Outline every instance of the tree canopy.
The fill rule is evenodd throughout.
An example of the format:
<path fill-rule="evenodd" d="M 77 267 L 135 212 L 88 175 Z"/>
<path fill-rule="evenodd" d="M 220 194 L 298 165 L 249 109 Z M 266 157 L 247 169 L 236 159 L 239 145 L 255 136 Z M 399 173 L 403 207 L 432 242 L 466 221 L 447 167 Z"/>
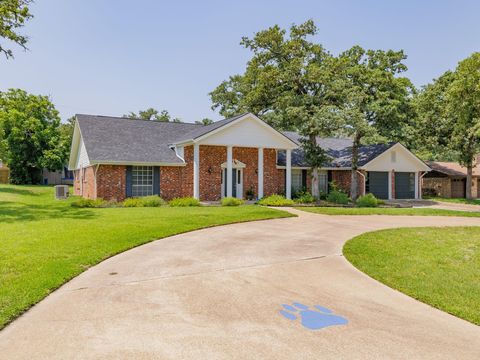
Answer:
<path fill-rule="evenodd" d="M 147 108 L 149 109 L 139 111 L 138 113 L 132 112 L 128 114 L 123 115 L 123 117 L 133 119 L 149 120 L 153 121 L 168 122 L 182 122 L 181 119 L 171 116 L 167 110 L 163 110 L 159 111 L 153 108 Z"/>
<path fill-rule="evenodd" d="M 33 17 L 29 10 L 29 5 L 33 2 L 30 0 L 2 0 L 0 3 L 0 38 L 16 44 L 25 49 L 28 41 L 28 37 L 19 33 L 18 29 L 24 26 L 27 21 Z M 4 44 L 0 44 L 0 53 L 2 53 L 8 58 L 13 57 L 13 51 Z"/>
<path fill-rule="evenodd" d="M 10 182 L 18 184 L 33 184 L 41 182 L 41 172 L 44 167 L 50 170 L 61 169 L 66 159 L 65 146 L 62 146 L 62 138 L 59 131 L 60 119 L 57 111 L 47 96 L 29 94 L 19 89 L 12 89 L 6 92 L 0 92 L 0 128 L 1 152 L 0 157 L 6 161 L 10 169 Z"/>
<path fill-rule="evenodd" d="M 207 126 L 205 125 L 209 125 L 215 122 L 211 119 L 207 118 L 202 118 L 204 119 L 195 121 L 195 124 L 202 125 Z"/>
<path fill-rule="evenodd" d="M 303 137 L 302 141 L 308 163 L 313 169 L 313 192 L 317 191 L 316 169 L 324 163 L 326 158 L 325 152 L 317 144 L 317 137 L 337 135 L 351 136 L 354 140 L 352 152 L 353 164 L 351 193 L 355 199 L 358 192 L 356 177 L 358 149 L 362 141 L 374 139 L 411 139 L 414 126 L 409 126 L 410 98 L 414 88 L 408 79 L 397 75 L 406 70 L 404 63 L 405 56 L 402 51 L 365 50 L 356 46 L 335 57 L 321 45 L 310 39 L 319 32 L 312 20 L 299 25 L 293 25 L 288 33 L 277 25 L 257 33 L 252 39 L 244 37 L 241 44 L 252 52 L 252 57 L 248 62 L 244 74 L 231 76 L 210 93 L 214 109 L 218 109 L 222 115 L 229 116 L 247 111 L 254 112 L 279 130 L 297 130 Z"/>

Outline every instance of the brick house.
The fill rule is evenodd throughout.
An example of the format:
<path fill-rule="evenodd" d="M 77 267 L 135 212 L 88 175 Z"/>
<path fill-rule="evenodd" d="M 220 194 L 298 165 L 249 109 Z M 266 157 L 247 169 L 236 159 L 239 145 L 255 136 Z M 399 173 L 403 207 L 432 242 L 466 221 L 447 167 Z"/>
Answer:
<path fill-rule="evenodd" d="M 458 163 L 454 162 L 448 162 L 428 161 L 427 163 L 432 170 L 432 171 L 425 175 L 423 181 L 423 186 L 422 190 L 425 195 L 433 195 L 448 198 L 466 198 L 467 175 L 467 171 L 466 167 L 462 166 Z M 477 157 L 474 169 L 473 167 L 472 182 L 472 197 L 476 198 L 480 198 L 480 156 Z"/>
<path fill-rule="evenodd" d="M 120 201 L 128 197 L 143 196 L 157 194 L 165 199 L 192 196 L 204 201 L 216 201 L 226 196 L 245 198 L 253 192 L 255 198 L 280 193 L 291 199 L 292 193 L 303 189 L 311 190 L 312 185 L 309 166 L 305 162 L 299 135 L 292 132 L 279 132 L 250 112 L 204 126 L 195 124 L 159 122 L 90 115 L 77 115 L 70 156 L 69 169 L 74 171 L 74 193 L 91 199 L 100 198 Z M 420 198 L 421 176 L 430 168 L 399 143 L 364 145 L 360 148 L 359 175 L 361 193 L 371 192 L 380 198 Z M 327 192 L 332 181 L 344 190 L 349 191 L 351 179 L 351 139 L 328 138 L 318 140 L 329 156 L 329 160 L 320 171 L 318 185 L 321 192 Z"/>

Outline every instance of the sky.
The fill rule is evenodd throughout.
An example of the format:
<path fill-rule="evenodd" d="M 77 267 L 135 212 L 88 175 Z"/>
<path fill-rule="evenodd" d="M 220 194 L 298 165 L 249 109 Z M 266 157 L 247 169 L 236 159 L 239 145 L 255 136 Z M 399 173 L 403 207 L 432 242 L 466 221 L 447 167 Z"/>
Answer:
<path fill-rule="evenodd" d="M 118 116 L 150 107 L 167 110 L 187 123 L 207 117 L 216 120 L 222 117 L 211 109 L 211 102 L 208 93 L 229 76 L 243 72 L 251 53 L 239 45 L 242 36 L 253 36 L 256 32 L 277 24 L 284 28 L 313 18 L 320 31 L 314 39 L 335 54 L 356 45 L 373 49 L 403 49 L 407 55 L 408 76 L 416 86 L 423 86 L 449 69 L 453 69 L 459 61 L 480 49 L 480 1 L 455 0 L 384 0 L 330 1 L 318 0 L 276 1 L 246 0 L 237 1 L 89 0 L 37 0 L 30 9 L 35 17 L 21 31 L 30 37 L 28 52 L 13 46 L 15 59 L 0 58 L 0 89 L 21 88 L 35 94 L 49 95 L 59 111 L 63 120 L 77 113 Z"/>

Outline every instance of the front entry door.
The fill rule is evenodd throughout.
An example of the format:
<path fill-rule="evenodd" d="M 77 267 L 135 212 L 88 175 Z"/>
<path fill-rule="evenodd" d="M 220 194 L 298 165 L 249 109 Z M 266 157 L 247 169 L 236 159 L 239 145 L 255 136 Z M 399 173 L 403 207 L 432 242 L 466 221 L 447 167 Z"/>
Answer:
<path fill-rule="evenodd" d="M 242 170 L 240 169 L 233 168 L 232 171 L 232 197 L 242 198 L 243 189 L 242 188 L 242 181 L 243 183 L 242 174 Z M 222 183 L 223 197 L 227 197 L 227 169 L 223 169 Z"/>

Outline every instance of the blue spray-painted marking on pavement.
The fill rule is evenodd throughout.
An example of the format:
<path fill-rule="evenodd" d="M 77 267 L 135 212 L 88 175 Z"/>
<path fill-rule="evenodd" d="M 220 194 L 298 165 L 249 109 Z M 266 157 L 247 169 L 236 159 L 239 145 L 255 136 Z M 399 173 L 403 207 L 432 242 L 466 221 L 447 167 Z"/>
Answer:
<path fill-rule="evenodd" d="M 284 309 L 280 310 L 280 314 L 286 318 L 293 321 L 300 317 L 302 326 L 311 330 L 317 330 L 325 327 L 337 325 L 344 325 L 348 323 L 348 320 L 340 316 L 336 315 L 330 310 L 319 305 L 315 305 L 313 310 L 301 303 L 294 302 L 292 305 L 282 304 Z"/>

